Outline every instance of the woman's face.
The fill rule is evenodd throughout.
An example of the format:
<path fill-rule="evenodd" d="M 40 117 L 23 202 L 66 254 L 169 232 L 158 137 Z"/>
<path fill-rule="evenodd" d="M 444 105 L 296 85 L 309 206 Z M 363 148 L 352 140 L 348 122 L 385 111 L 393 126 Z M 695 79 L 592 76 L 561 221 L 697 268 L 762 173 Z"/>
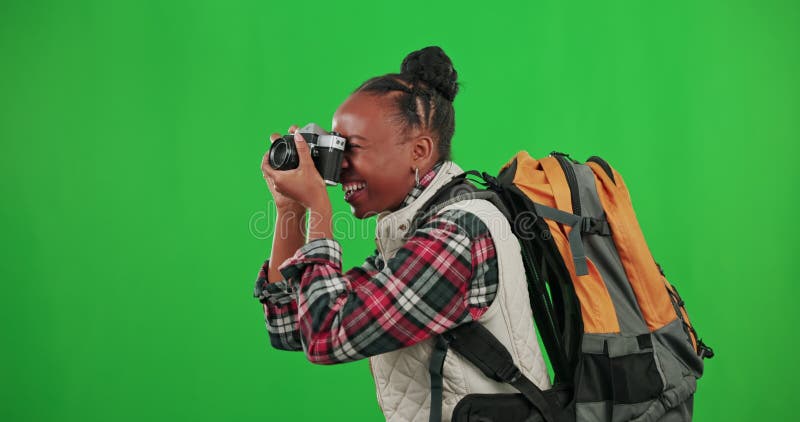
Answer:
<path fill-rule="evenodd" d="M 401 129 L 391 122 L 391 115 L 395 112 L 391 97 L 387 95 L 380 96 L 367 93 L 354 93 L 336 111 L 333 118 L 332 129 L 347 139 L 347 145 L 341 171 L 341 181 L 346 201 L 351 205 L 353 214 L 358 218 L 366 218 L 387 210 L 392 210 L 398 207 L 414 185 L 414 163 L 411 144 L 403 135 Z"/>

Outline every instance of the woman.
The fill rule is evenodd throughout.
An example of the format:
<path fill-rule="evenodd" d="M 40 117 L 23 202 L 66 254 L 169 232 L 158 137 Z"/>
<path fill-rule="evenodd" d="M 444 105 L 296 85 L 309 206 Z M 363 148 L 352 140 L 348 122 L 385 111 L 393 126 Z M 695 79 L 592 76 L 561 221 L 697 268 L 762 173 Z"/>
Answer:
<path fill-rule="evenodd" d="M 428 47 L 406 56 L 399 74 L 388 74 L 365 81 L 334 113 L 332 129 L 348 140 L 340 176 L 344 194 L 357 219 L 378 215 L 376 242 L 378 249 L 361 266 L 342 272 L 340 244 L 332 237 L 331 208 L 324 183 L 316 171 L 302 136 L 294 133 L 301 164 L 296 170 L 273 171 L 264 155 L 262 170 L 278 210 L 271 257 L 264 265 L 256 284 L 256 294 L 263 304 L 271 343 L 279 349 L 304 350 L 310 361 L 327 365 L 370 357 L 379 402 L 388 421 L 429 420 L 431 405 L 428 366 L 434 337 L 464 322 L 479 321 L 506 345 L 523 372 L 542 389 L 550 385 L 533 327 L 519 245 L 503 215 L 487 201 L 471 199 L 444 208 L 411 233 L 407 233 L 412 220 L 432 194 L 463 170 L 450 160 L 450 144 L 455 125 L 453 102 L 458 90 L 457 74 L 450 60 L 439 47 Z M 467 394 L 515 392 L 511 387 L 492 381 L 453 351 L 445 358 L 442 419 L 448 421 L 456 403 Z M 302 215 L 309 214 L 307 241 L 304 237 Z"/>

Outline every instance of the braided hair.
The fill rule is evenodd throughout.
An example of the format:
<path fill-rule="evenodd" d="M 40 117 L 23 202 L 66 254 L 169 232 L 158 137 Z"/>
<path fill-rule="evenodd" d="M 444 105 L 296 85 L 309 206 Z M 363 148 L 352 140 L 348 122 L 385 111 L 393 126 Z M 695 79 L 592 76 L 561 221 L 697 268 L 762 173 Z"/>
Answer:
<path fill-rule="evenodd" d="M 397 112 L 394 117 L 403 130 L 422 129 L 430 131 L 436 138 L 440 161 L 451 160 L 451 140 L 455 130 L 455 112 L 452 104 L 458 91 L 457 74 L 450 59 L 439 46 L 431 46 L 410 53 L 402 62 L 400 73 L 394 73 L 372 78 L 363 83 L 355 92 L 367 92 L 382 95 L 393 92 Z"/>

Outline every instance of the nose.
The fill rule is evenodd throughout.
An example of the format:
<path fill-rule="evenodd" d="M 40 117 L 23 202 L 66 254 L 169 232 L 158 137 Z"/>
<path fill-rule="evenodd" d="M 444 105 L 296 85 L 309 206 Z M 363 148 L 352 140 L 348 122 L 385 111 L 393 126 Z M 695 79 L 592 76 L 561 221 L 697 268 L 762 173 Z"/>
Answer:
<path fill-rule="evenodd" d="M 344 155 L 343 153 L 343 158 L 341 162 L 341 168 L 344 169 L 348 169 L 350 166 L 348 155 L 346 152 Z"/>

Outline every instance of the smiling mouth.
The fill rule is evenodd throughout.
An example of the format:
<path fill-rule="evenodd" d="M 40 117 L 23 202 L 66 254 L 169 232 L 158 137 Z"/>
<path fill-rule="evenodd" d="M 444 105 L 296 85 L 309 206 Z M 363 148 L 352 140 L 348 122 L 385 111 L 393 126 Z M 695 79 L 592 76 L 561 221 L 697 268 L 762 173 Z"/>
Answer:
<path fill-rule="evenodd" d="M 345 201 L 350 201 L 360 192 L 366 187 L 366 183 L 362 182 L 353 182 L 355 183 L 350 183 L 343 185 L 344 197 Z"/>

